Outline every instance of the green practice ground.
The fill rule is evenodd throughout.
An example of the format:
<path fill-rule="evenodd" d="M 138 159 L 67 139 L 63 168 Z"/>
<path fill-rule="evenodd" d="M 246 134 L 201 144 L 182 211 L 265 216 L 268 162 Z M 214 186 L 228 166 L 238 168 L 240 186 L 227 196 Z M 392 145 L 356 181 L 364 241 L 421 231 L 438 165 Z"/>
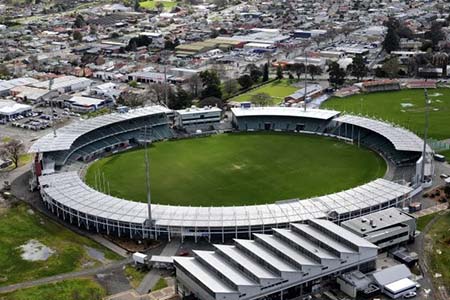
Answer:
<path fill-rule="evenodd" d="M 82 279 L 75 279 L 58 282 L 20 290 L 6 294 L 0 294 L 0 300 L 40 300 L 44 299 L 53 300 L 69 300 L 80 299 L 99 300 L 106 296 L 106 292 L 98 283 L 91 279 L 84 278 Z"/>
<path fill-rule="evenodd" d="M 41 216 L 39 213 L 31 211 L 28 206 L 22 204 L 16 207 L 4 210 L 0 214 L 0 286 L 54 275 L 82 269 L 84 265 L 94 266 L 102 264 L 95 259 L 90 257 L 85 246 L 96 249 L 104 253 L 106 259 L 114 260 L 119 258 L 116 254 L 104 248 L 87 238 L 78 235 L 60 225 Z M 19 247 L 32 239 L 36 240 L 55 251 L 46 261 L 29 261 L 21 258 L 22 251 Z"/>
<path fill-rule="evenodd" d="M 356 95 L 345 98 L 333 98 L 325 102 L 321 107 L 325 108 L 372 116 L 396 123 L 413 131 L 422 136 L 425 122 L 425 106 L 424 93 L 422 89 L 415 89 L 390 92 L 384 92 Z M 450 89 L 444 88 L 427 90 L 431 101 L 430 120 L 429 136 L 435 139 L 441 140 L 450 138 Z"/>
<path fill-rule="evenodd" d="M 178 2 L 174 1 L 159 1 L 149 0 L 147 1 L 143 1 L 139 3 L 140 5 L 140 7 L 147 9 L 154 9 L 156 5 L 156 3 L 160 2 L 163 3 L 165 9 L 167 10 L 172 8 L 176 6 Z"/>
<path fill-rule="evenodd" d="M 275 81 L 252 90 L 246 93 L 240 95 L 229 100 L 230 101 L 235 101 L 239 102 L 250 101 L 252 96 L 259 93 L 266 93 L 270 95 L 273 99 L 272 105 L 276 105 L 282 102 L 286 96 L 288 96 L 300 89 L 291 85 L 287 79 L 284 79 L 279 81 Z"/>
<path fill-rule="evenodd" d="M 237 134 L 224 134 L 210 137 L 157 143 L 149 148 L 152 199 L 153 203 L 177 205 L 208 206 L 226 206 L 259 204 L 294 198 L 306 198 L 336 192 L 362 184 L 384 175 L 386 168 L 384 160 L 372 151 L 343 143 L 330 138 L 277 133 L 241 133 Z M 102 172 L 109 183 L 111 195 L 137 201 L 146 201 L 144 150 L 133 150 L 101 159 L 90 166 L 85 177 L 87 184 L 95 188 L 96 182 L 95 178 Z"/>

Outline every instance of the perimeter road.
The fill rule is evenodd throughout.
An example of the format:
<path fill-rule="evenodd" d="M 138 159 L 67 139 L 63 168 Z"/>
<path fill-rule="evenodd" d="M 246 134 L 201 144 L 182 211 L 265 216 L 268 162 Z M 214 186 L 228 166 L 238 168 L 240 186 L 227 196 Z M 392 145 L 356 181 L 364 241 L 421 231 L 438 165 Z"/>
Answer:
<path fill-rule="evenodd" d="M 132 258 L 130 256 L 129 258 L 116 262 L 95 268 L 74 272 L 57 275 L 43 278 L 37 280 L 27 281 L 11 285 L 0 287 L 0 294 L 5 293 L 9 293 L 20 289 L 33 287 L 45 284 L 57 282 L 69 279 L 79 278 L 85 276 L 93 276 L 99 273 L 105 273 L 109 271 L 124 267 L 126 265 L 132 262 Z"/>

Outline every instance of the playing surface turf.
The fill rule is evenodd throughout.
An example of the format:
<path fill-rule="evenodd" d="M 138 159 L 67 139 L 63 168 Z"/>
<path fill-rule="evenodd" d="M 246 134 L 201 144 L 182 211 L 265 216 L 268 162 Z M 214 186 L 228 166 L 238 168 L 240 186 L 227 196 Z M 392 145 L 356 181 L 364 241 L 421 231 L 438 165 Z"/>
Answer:
<path fill-rule="evenodd" d="M 272 98 L 272 104 L 275 105 L 283 102 L 284 98 L 292 94 L 300 89 L 291 85 L 287 79 L 284 79 L 279 81 L 275 81 L 252 90 L 233 98 L 229 101 L 235 101 L 239 102 L 250 101 L 252 96 L 259 93 L 265 93 L 269 94 Z"/>
<path fill-rule="evenodd" d="M 390 92 L 382 92 L 356 95 L 345 98 L 333 98 L 325 102 L 321 107 L 326 108 L 372 116 L 396 123 L 415 132 L 420 136 L 423 136 L 425 120 L 425 108 L 424 91 L 421 89 L 413 89 Z M 432 138 L 440 140 L 450 138 L 450 89 L 444 88 L 427 90 L 431 101 L 429 134 Z"/>
<path fill-rule="evenodd" d="M 205 206 L 225 206 L 259 204 L 294 198 L 306 198 L 336 192 L 362 184 L 384 175 L 386 168 L 384 160 L 372 151 L 324 137 L 270 133 L 238 133 L 236 134 L 224 134 L 210 137 L 155 143 L 149 149 L 152 199 L 153 203 L 180 205 Z M 122 153 L 102 159 L 92 164 L 86 173 L 86 183 L 101 190 L 99 178 L 104 176 L 107 181 L 112 195 L 136 201 L 146 201 L 144 151 L 140 149 Z"/>

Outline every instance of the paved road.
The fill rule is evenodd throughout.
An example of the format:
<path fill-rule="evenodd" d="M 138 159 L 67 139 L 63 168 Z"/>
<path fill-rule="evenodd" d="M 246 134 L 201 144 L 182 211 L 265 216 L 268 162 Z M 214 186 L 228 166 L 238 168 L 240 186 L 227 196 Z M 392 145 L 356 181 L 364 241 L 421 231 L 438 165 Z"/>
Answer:
<path fill-rule="evenodd" d="M 5 293 L 12 292 L 19 289 L 32 287 L 37 286 L 44 284 L 56 282 L 68 279 L 71 279 L 86 276 L 91 276 L 95 275 L 99 273 L 103 273 L 111 271 L 111 270 L 120 269 L 132 261 L 131 257 L 123 260 L 108 264 L 100 267 L 79 271 L 68 273 L 42 278 L 37 280 L 27 281 L 16 284 L 0 287 L 0 293 Z"/>
<path fill-rule="evenodd" d="M 160 270 L 153 268 L 145 275 L 145 276 L 138 287 L 136 289 L 137 293 L 142 294 L 140 295 L 146 294 L 152 289 L 159 279 L 160 277 Z M 181 245 L 181 243 L 179 239 L 172 239 L 172 241 L 171 242 L 166 244 L 160 255 L 163 256 L 172 256 L 176 255 Z"/>

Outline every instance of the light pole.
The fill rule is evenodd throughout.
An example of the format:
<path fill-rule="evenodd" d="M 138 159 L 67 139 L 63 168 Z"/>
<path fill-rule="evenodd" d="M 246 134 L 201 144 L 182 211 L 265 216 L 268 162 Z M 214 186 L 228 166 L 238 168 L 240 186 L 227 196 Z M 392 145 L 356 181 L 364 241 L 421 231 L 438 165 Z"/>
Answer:
<path fill-rule="evenodd" d="M 51 111 L 51 124 L 53 131 L 53 135 L 56 139 L 56 132 L 54 118 L 54 114 L 53 99 L 49 99 L 50 103 Z M 49 85 L 48 87 L 50 96 L 51 98 L 51 92 L 54 81 L 54 80 L 52 77 L 49 81 Z"/>
<path fill-rule="evenodd" d="M 426 156 L 427 142 L 429 123 L 429 111 L 430 101 L 428 95 L 426 87 L 424 90 L 425 100 L 425 123 L 424 134 L 423 151 L 422 155 L 421 176 L 421 182 L 424 183 L 425 181 L 425 172 Z"/>
<path fill-rule="evenodd" d="M 147 199 L 148 209 L 148 225 L 150 229 L 150 233 L 151 233 L 152 223 L 152 219 L 151 200 L 150 179 L 150 170 L 148 152 L 147 146 L 148 142 L 146 139 L 147 139 L 147 125 L 145 128 L 144 146 L 145 148 L 145 162 L 146 182 Z"/>
<path fill-rule="evenodd" d="M 308 60 L 307 53 L 307 48 L 306 46 L 304 50 L 305 60 L 305 75 L 304 92 L 304 111 L 306 111 L 307 99 L 306 101 L 307 95 L 307 81 L 308 65 L 307 58 Z"/>

